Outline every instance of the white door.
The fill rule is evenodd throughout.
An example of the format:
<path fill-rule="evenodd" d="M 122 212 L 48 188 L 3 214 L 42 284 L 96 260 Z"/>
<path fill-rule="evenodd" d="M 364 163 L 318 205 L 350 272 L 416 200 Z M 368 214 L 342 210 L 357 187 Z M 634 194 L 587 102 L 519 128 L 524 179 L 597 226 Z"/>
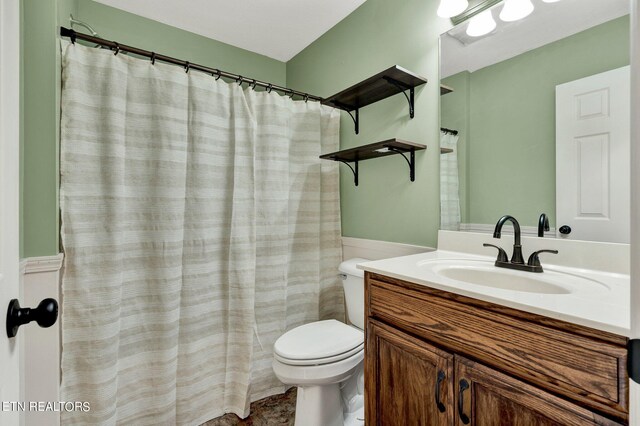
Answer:
<path fill-rule="evenodd" d="M 7 308 L 10 300 L 19 296 L 19 118 L 19 21 L 19 0 L 0 0 L 0 324 L 0 400 L 0 425 L 17 425 L 22 417 L 19 410 L 11 410 L 11 402 L 17 402 L 22 400 L 20 381 L 20 337 L 8 339 L 5 329 Z"/>
<path fill-rule="evenodd" d="M 640 0 L 632 0 L 630 20 L 631 26 L 631 91 L 632 95 L 631 114 L 632 119 L 631 136 L 632 140 L 631 153 L 632 171 L 631 186 L 632 190 L 631 195 L 632 238 L 631 245 L 631 292 L 630 302 L 631 324 L 631 338 L 640 338 L 640 42 Z M 640 426 L 640 384 L 630 381 L 630 426 Z"/>
<path fill-rule="evenodd" d="M 556 231 L 559 237 L 583 240 L 630 243 L 630 67 L 628 66 L 556 86 Z"/>

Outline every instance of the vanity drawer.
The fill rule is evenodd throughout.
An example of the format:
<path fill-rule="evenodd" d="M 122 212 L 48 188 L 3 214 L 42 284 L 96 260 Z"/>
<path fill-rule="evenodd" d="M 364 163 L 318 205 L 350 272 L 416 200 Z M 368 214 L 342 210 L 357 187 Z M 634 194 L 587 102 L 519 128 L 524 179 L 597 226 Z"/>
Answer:
<path fill-rule="evenodd" d="M 564 396 L 593 409 L 626 421 L 628 417 L 628 392 L 625 347 L 549 327 L 461 302 L 462 297 L 439 291 L 423 291 L 415 284 L 402 285 L 397 282 L 389 283 L 369 275 L 367 281 L 368 315 L 382 320 L 404 330 L 424 338 L 448 350 L 470 357 L 548 390 Z"/>

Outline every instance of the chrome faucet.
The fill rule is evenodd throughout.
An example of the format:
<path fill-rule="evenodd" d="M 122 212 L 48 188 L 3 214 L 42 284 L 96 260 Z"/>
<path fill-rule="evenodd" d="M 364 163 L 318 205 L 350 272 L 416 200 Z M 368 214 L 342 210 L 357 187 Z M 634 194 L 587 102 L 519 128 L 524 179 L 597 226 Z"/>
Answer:
<path fill-rule="evenodd" d="M 514 243 L 512 257 L 510 261 L 505 250 L 498 246 L 490 244 L 483 244 L 484 247 L 493 247 L 498 249 L 498 256 L 494 266 L 531 272 L 542 273 L 543 269 L 540 263 L 539 254 L 544 253 L 550 253 L 557 254 L 558 250 L 540 250 L 532 253 L 525 264 L 522 252 L 521 237 L 521 231 L 519 223 L 513 216 L 505 215 L 499 219 L 496 225 L 493 236 L 495 238 L 501 238 L 501 234 L 502 228 L 507 221 L 512 222 L 514 229 Z M 546 215 L 544 213 L 540 218 L 540 222 L 544 227 L 543 216 L 546 220 Z M 548 227 L 548 218 L 546 221 Z"/>

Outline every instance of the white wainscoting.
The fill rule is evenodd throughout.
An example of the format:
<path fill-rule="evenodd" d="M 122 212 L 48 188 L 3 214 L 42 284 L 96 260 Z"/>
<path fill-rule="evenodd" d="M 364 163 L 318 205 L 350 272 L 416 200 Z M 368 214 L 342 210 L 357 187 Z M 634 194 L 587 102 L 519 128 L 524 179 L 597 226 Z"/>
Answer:
<path fill-rule="evenodd" d="M 36 401 L 51 402 L 60 401 L 59 389 L 60 379 L 60 325 L 61 313 L 59 312 L 58 321 L 49 328 L 40 328 L 35 322 L 20 327 L 17 338 L 22 340 L 23 348 L 24 384 L 24 395 L 25 401 Z M 60 280 L 63 254 L 52 256 L 28 258 L 20 262 L 22 294 L 21 306 L 35 308 L 44 298 L 54 298 L 61 306 Z M 59 412 L 32 412 L 26 411 L 24 426 L 48 425 L 56 426 L 60 424 Z"/>
<path fill-rule="evenodd" d="M 495 224 L 460 223 L 460 231 L 464 232 L 487 233 L 493 234 L 495 228 Z M 521 226 L 521 235 L 526 236 L 537 237 L 538 230 L 537 226 Z M 503 235 L 513 235 L 513 227 L 509 224 L 505 224 L 502 231 Z M 555 228 L 550 228 L 550 231 L 545 231 L 545 238 L 556 238 L 556 232 Z"/>
<path fill-rule="evenodd" d="M 376 260 L 422 253 L 436 250 L 431 247 L 413 245 L 383 241 L 363 239 L 350 237 L 342 237 L 343 256 L 343 260 L 354 258 L 362 258 L 372 260 Z"/>

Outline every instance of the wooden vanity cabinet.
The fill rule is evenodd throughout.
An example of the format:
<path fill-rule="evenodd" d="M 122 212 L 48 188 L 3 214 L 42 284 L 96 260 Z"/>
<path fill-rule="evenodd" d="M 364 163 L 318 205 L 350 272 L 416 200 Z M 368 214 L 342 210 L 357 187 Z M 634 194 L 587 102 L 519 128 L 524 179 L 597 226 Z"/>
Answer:
<path fill-rule="evenodd" d="M 537 388 L 481 364 L 456 356 L 455 361 L 455 403 L 456 425 L 501 426 L 529 425 L 533 426 L 580 425 L 620 425 L 615 422 Z"/>
<path fill-rule="evenodd" d="M 384 324 L 371 320 L 367 327 L 367 356 L 377 361 L 366 363 L 365 377 L 375 377 L 375 386 L 366 385 L 367 402 L 372 405 L 365 416 L 367 425 L 395 425 L 408 424 L 405 420 L 410 419 L 409 423 L 424 426 L 445 426 L 453 424 L 454 419 L 452 407 L 453 401 L 453 386 L 454 356 L 423 341 L 410 336 Z"/>
<path fill-rule="evenodd" d="M 616 425 L 628 423 L 628 379 L 626 371 L 626 338 L 523 312 L 367 272 L 365 276 L 366 332 L 365 363 L 366 413 L 367 425 L 505 425 Z"/>

